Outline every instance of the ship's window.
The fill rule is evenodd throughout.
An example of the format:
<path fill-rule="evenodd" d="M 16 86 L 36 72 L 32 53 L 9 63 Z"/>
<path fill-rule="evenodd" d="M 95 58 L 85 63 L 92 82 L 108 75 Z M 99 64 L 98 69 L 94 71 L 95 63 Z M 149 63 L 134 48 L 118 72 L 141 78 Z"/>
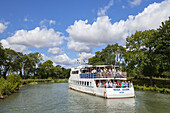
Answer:
<path fill-rule="evenodd" d="M 87 86 L 89 86 L 89 82 L 87 82 Z"/>
<path fill-rule="evenodd" d="M 72 74 L 78 74 L 78 71 L 72 71 Z"/>
<path fill-rule="evenodd" d="M 86 81 L 85 84 L 86 86 Z"/>

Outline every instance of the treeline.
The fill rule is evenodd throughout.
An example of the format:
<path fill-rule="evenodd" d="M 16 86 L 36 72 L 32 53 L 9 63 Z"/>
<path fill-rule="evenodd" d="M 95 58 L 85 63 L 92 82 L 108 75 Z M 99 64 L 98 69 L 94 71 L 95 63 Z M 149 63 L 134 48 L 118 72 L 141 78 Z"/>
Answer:
<path fill-rule="evenodd" d="M 49 77 L 53 79 L 64 78 L 68 78 L 69 76 L 70 69 L 66 69 L 58 65 L 57 66 L 53 66 L 53 62 L 51 60 L 45 61 L 46 62 L 42 63 L 42 55 L 37 52 L 35 53 L 24 54 L 20 52 L 17 52 L 11 49 L 7 48 L 4 49 L 1 43 L 0 44 L 0 79 L 2 76 L 5 80 L 7 77 L 7 75 L 15 74 L 16 75 L 21 75 L 19 76 L 23 79 L 33 78 L 32 79 L 36 78 L 37 79 L 45 79 L 49 78 Z"/>
<path fill-rule="evenodd" d="M 168 21 L 162 22 L 162 25 L 156 30 L 136 31 L 136 33 L 126 38 L 126 47 L 121 46 L 117 44 L 112 45 L 108 45 L 105 49 L 102 49 L 102 51 L 96 51 L 95 56 L 89 59 L 89 64 L 95 65 L 96 64 L 115 64 L 116 61 L 119 61 L 120 65 L 122 65 L 123 71 L 127 71 L 128 72 L 128 76 L 138 76 L 136 77 L 149 76 L 150 78 L 150 84 L 152 87 L 152 77 L 159 77 L 170 78 L 170 28 L 170 17 Z"/>

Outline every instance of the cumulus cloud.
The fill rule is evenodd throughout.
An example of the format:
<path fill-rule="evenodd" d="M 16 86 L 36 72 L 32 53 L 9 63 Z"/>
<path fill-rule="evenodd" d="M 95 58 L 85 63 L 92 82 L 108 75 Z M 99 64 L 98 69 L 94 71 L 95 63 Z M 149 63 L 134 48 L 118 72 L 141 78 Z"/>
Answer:
<path fill-rule="evenodd" d="M 73 65 L 76 61 L 76 59 L 73 59 L 73 60 L 69 58 L 66 54 L 62 54 L 64 55 L 60 55 L 53 57 L 53 59 L 54 63 L 58 64 L 67 65 Z"/>
<path fill-rule="evenodd" d="M 52 58 L 45 55 L 46 54 L 41 54 L 44 61 L 51 60 L 52 62 Z"/>
<path fill-rule="evenodd" d="M 133 6 L 140 5 L 142 0 L 132 0 L 134 1 L 130 1 L 130 4 Z"/>
<path fill-rule="evenodd" d="M 64 50 L 63 52 L 60 48 L 49 48 L 48 53 L 55 54 L 55 55 L 59 55 L 64 54 Z"/>
<path fill-rule="evenodd" d="M 104 16 L 98 17 L 96 21 L 91 24 L 88 24 L 88 20 L 82 21 L 84 20 L 75 21 L 73 25 L 69 26 L 66 31 L 69 33 L 69 39 L 67 44 L 68 48 L 74 51 L 81 52 L 87 52 L 91 51 L 93 47 L 98 47 L 105 44 L 118 43 L 122 42 L 120 43 L 124 44 L 125 42 L 126 37 L 133 33 L 137 31 L 142 31 L 150 29 L 155 29 L 159 27 L 163 21 L 167 20 L 169 15 L 170 15 L 170 0 L 166 0 L 160 3 L 154 3 L 145 8 L 143 12 L 142 12 L 137 15 L 129 15 L 129 16 L 127 20 L 121 20 L 112 24 L 111 21 L 108 16 Z"/>
<path fill-rule="evenodd" d="M 6 28 L 7 28 L 7 24 L 5 23 L 6 24 L 0 23 L 0 33 L 3 33 Z"/>
<path fill-rule="evenodd" d="M 45 28 L 41 29 L 38 27 L 37 27 L 34 29 L 29 31 L 25 30 L 20 30 L 16 31 L 16 32 L 12 37 L 8 37 L 6 40 L 11 44 L 15 44 L 22 45 L 29 47 L 34 47 L 38 48 L 51 47 L 58 46 L 62 44 L 64 36 L 61 35 L 63 34 L 59 32 L 55 32 L 53 28 L 49 29 Z"/>
<path fill-rule="evenodd" d="M 79 57 L 84 60 L 88 60 L 90 58 L 94 56 L 94 55 L 90 53 L 83 52 L 79 54 L 78 53 L 78 57 Z"/>
<path fill-rule="evenodd" d="M 113 4 L 113 0 L 110 0 L 108 4 L 108 6 L 107 4 L 104 8 L 100 8 L 100 9 L 97 14 L 99 16 L 105 16 L 107 11 Z"/>
<path fill-rule="evenodd" d="M 32 52 L 30 51 L 29 51 L 27 47 L 23 45 L 10 44 L 7 40 L 3 39 L 0 41 L 1 42 L 3 47 L 5 48 L 9 48 L 14 50 L 18 52 L 21 52 L 25 54 Z"/>
<path fill-rule="evenodd" d="M 81 51 L 87 52 L 91 52 L 91 48 L 89 47 L 87 43 L 80 42 L 76 42 L 76 41 L 71 40 L 69 41 L 68 41 L 67 45 L 68 49 L 78 52 L 83 52 Z"/>

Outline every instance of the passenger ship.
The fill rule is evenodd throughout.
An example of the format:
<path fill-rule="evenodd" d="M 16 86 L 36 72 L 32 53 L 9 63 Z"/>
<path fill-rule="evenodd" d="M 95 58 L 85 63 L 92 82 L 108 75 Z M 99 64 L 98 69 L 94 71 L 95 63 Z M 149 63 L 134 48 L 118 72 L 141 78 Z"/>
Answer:
<path fill-rule="evenodd" d="M 70 77 L 68 83 L 69 88 L 78 91 L 91 94 L 94 95 L 99 96 L 110 99 L 125 98 L 131 98 L 135 97 L 135 94 L 133 84 L 128 81 L 128 86 L 115 86 L 117 85 L 113 83 L 120 81 L 119 82 L 127 81 L 126 74 L 126 72 L 117 73 L 116 70 L 118 70 L 119 66 L 107 65 L 94 65 L 96 66 L 89 65 L 83 66 L 81 65 L 76 68 L 72 68 L 70 73 Z M 108 69 L 109 71 L 102 72 L 101 70 L 106 70 Z M 109 87 L 109 82 L 113 84 L 113 85 Z M 110 71 L 110 70 L 114 70 L 115 71 Z"/>

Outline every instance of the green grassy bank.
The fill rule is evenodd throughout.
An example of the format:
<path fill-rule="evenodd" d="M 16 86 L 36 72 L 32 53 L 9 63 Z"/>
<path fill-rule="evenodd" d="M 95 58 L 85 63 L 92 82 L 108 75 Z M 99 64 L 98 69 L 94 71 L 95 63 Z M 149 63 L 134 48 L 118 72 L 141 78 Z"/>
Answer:
<path fill-rule="evenodd" d="M 64 83 L 68 82 L 68 79 L 25 79 L 21 80 L 22 84 L 26 84 L 39 83 Z"/>
<path fill-rule="evenodd" d="M 170 93 L 170 79 L 168 78 L 153 78 L 153 87 L 150 87 L 150 81 L 149 77 L 138 78 L 128 77 L 128 80 L 132 81 L 134 85 L 135 90 L 150 91 L 162 93 Z"/>

